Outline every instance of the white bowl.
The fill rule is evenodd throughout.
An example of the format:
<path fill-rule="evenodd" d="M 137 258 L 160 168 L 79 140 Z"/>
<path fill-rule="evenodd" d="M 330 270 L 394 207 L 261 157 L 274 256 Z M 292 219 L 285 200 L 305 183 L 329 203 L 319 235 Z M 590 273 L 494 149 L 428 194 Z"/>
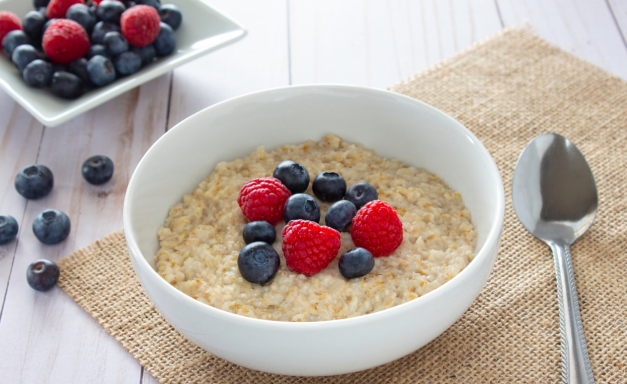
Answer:
<path fill-rule="evenodd" d="M 202 0 L 168 0 L 163 2 L 175 4 L 183 15 L 183 22 L 175 33 L 177 40 L 176 51 L 144 67 L 135 74 L 117 80 L 110 85 L 92 90 L 74 100 L 65 100 L 52 94 L 48 89 L 37 89 L 29 87 L 24 81 L 12 62 L 0 50 L 0 86 L 17 102 L 41 123 L 48 126 L 57 126 L 129 90 L 168 72 L 189 61 L 243 38 L 247 32 L 241 25 L 213 8 Z M 29 11 L 34 9 L 32 0 L 0 0 L 0 10 L 11 11 L 21 18 Z"/>
<path fill-rule="evenodd" d="M 420 101 L 387 91 L 351 86 L 316 85 L 281 88 L 242 96 L 214 105 L 186 119 L 161 137 L 149 150 L 140 162 L 130 181 L 124 203 L 124 227 L 133 267 L 146 292 L 161 314 L 183 335 L 207 351 L 226 360 L 255 370 L 288 375 L 316 376 L 348 373 L 381 365 L 411 353 L 440 335 L 464 313 L 480 292 L 494 263 L 502 231 L 504 211 L 504 192 L 499 172 L 488 151 L 470 131 L 448 115 Z M 182 200 L 183 194 L 191 193 L 209 174 L 219 161 L 230 161 L 249 154 L 262 144 L 269 148 L 321 139 L 326 133 L 334 133 L 348 141 L 361 143 L 387 158 L 394 158 L 440 175 L 452 188 L 461 192 L 478 233 L 476 257 L 461 273 L 439 288 L 410 302 L 379 312 L 349 319 L 304 323 L 294 323 L 254 319 L 226 312 L 198 302 L 174 288 L 155 272 L 154 259 L 159 247 L 156 232 L 167 216 L 168 208 Z"/>

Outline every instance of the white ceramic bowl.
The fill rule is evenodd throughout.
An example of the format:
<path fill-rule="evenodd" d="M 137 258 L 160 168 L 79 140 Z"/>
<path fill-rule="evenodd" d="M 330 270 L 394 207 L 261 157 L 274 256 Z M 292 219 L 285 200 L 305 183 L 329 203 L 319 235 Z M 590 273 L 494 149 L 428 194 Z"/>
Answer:
<path fill-rule="evenodd" d="M 453 118 L 420 101 L 392 92 L 351 86 L 315 85 L 282 88 L 241 96 L 212 106 L 188 118 L 169 131 L 152 146 L 140 162 L 129 183 L 124 205 L 124 227 L 133 266 L 146 292 L 161 314 L 183 335 L 204 349 L 224 359 L 249 368 L 278 374 L 311 376 L 339 374 L 362 370 L 389 362 L 411 353 L 440 335 L 466 311 L 481 290 L 494 263 L 502 231 L 504 211 L 504 191 L 498 169 L 486 149 L 473 134 Z M 268 148 L 320 139 L 327 133 L 334 133 L 348 141 L 361 143 L 385 157 L 397 159 L 440 175 L 453 189 L 461 192 L 478 233 L 476 257 L 462 272 L 440 288 L 410 302 L 376 313 L 348 319 L 308 323 L 294 323 L 254 319 L 226 312 L 198 302 L 180 292 L 160 277 L 154 269 L 154 257 L 158 250 L 157 229 L 164 222 L 169 207 L 181 201 L 183 195 L 192 192 L 220 161 L 230 161 L 249 154 L 262 144 Z"/>

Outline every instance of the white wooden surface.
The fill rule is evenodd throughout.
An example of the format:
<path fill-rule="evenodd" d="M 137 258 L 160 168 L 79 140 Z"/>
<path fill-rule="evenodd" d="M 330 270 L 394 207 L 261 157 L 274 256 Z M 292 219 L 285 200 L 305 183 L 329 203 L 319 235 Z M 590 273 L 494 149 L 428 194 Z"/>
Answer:
<path fill-rule="evenodd" d="M 25 282 L 25 267 L 34 260 L 43 257 L 55 260 L 122 227 L 121 211 L 126 184 L 141 156 L 161 134 L 191 114 L 222 100 L 254 91 L 293 84 L 316 83 L 342 83 L 384 88 L 457 52 L 507 26 L 523 25 L 526 21 L 542 36 L 554 44 L 627 80 L 627 2 L 623 0 L 370 0 L 266 0 L 209 0 L 215 6 L 243 23 L 249 30 L 249 35 L 242 41 L 190 63 L 57 128 L 44 128 L 0 90 L 0 213 L 13 215 L 21 226 L 18 240 L 0 247 L 0 383 L 156 383 L 120 345 L 58 288 L 42 294 L 31 290 Z M 15 192 L 12 180 L 19 169 L 35 163 L 48 165 L 55 175 L 55 187 L 50 195 L 40 200 L 28 202 Z M 72 227 L 70 237 L 58 246 L 44 246 L 35 239 L 30 227 L 35 216 L 45 208 L 59 208 L 70 216 Z M 93 154 L 104 154 L 112 158 L 116 168 L 113 181 L 101 187 L 89 186 L 80 177 L 80 164 Z"/>

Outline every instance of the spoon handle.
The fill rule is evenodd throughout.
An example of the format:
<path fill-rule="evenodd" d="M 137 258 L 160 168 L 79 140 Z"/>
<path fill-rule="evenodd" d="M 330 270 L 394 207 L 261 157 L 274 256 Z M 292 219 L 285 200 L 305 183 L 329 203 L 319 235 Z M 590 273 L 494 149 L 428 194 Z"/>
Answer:
<path fill-rule="evenodd" d="M 582 325 L 578 302 L 570 253 L 570 248 L 568 244 L 549 243 L 553 252 L 556 271 L 559 308 L 559 315 L 561 339 L 562 382 L 570 384 L 586 384 L 594 382 Z"/>

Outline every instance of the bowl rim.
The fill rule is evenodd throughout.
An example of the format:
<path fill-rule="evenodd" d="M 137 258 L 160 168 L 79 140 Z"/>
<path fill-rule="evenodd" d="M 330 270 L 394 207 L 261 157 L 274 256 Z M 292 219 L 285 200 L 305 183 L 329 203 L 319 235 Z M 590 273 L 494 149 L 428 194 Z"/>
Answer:
<path fill-rule="evenodd" d="M 338 327 L 348 327 L 397 315 L 427 301 L 437 301 L 444 293 L 468 278 L 472 278 L 481 263 L 479 261 L 490 257 L 493 249 L 498 246 L 503 227 L 505 206 L 504 188 L 499 170 L 489 152 L 482 143 L 468 128 L 446 113 L 420 100 L 392 91 L 370 87 L 339 84 L 303 84 L 277 87 L 245 94 L 216 103 L 197 112 L 184 119 L 169 130 L 156 141 L 141 158 L 131 177 L 126 191 L 123 208 L 123 226 L 130 257 L 136 260 L 132 267 L 150 270 L 151 275 L 159 280 L 175 297 L 200 310 L 244 326 L 290 329 L 328 329 Z M 487 158 L 492 176 L 496 178 L 497 190 L 496 208 L 486 240 L 473 259 L 461 272 L 438 288 L 408 302 L 376 312 L 348 318 L 308 322 L 293 322 L 253 318 L 229 312 L 195 300 L 166 282 L 148 262 L 139 247 L 130 229 L 132 206 L 131 197 L 136 186 L 137 172 L 144 164 L 149 153 L 172 132 L 178 132 L 191 120 L 215 108 L 219 108 L 226 104 L 237 103 L 249 98 L 255 98 L 261 95 L 279 92 L 290 92 L 321 88 L 329 90 L 337 89 L 347 91 L 372 93 L 395 97 L 418 104 L 441 115 L 479 146 L 481 156 Z"/>

